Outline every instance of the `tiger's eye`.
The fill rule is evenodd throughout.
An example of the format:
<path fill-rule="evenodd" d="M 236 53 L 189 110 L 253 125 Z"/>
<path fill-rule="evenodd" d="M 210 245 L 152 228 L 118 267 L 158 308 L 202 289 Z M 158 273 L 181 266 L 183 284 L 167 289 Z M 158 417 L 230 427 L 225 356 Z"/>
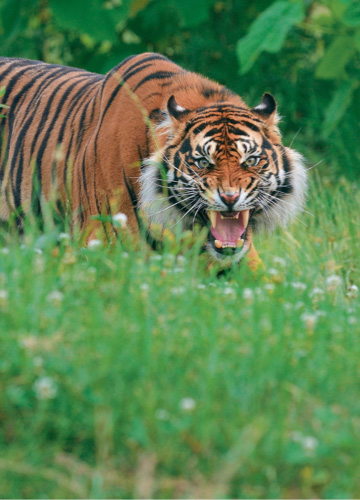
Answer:
<path fill-rule="evenodd" d="M 249 167 L 256 166 L 259 162 L 261 157 L 251 156 L 243 163 L 247 166 Z"/>
<path fill-rule="evenodd" d="M 209 166 L 209 162 L 206 158 L 203 158 L 199 159 L 197 163 L 200 168 L 207 168 Z"/>

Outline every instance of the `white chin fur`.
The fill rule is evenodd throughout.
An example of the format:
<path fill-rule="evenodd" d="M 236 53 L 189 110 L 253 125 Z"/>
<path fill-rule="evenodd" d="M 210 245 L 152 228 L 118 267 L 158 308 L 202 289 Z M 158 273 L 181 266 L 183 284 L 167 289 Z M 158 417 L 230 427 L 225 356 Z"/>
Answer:
<path fill-rule="evenodd" d="M 228 267 L 238 262 L 245 256 L 249 249 L 249 247 L 248 246 L 244 246 L 240 251 L 231 256 L 225 256 L 216 251 L 214 247 L 210 244 L 212 243 L 207 243 L 206 245 L 206 249 L 209 254 L 216 260 L 226 267 Z"/>
<path fill-rule="evenodd" d="M 291 184 L 292 188 L 292 192 L 283 196 L 277 203 L 254 217 L 256 223 L 255 230 L 257 231 L 264 229 L 271 232 L 276 226 L 286 226 L 303 207 L 305 202 L 307 190 L 307 174 L 303 162 L 304 160 L 301 154 L 287 147 L 285 148 L 291 164 L 292 169 L 288 174 L 288 178 L 285 180 L 285 184 Z"/>

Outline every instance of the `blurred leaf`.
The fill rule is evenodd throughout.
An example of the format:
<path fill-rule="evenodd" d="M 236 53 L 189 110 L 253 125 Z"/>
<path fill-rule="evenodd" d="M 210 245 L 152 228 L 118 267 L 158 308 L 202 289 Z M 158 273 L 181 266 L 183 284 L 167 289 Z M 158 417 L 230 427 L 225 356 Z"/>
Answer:
<path fill-rule="evenodd" d="M 355 33 L 354 42 L 355 40 L 356 47 L 359 52 L 360 50 L 360 29 L 358 29 Z"/>
<path fill-rule="evenodd" d="M 355 26 L 360 26 L 360 4 L 359 0 L 354 0 L 348 7 L 343 17 L 343 22 L 348 26 L 354 27 Z"/>
<path fill-rule="evenodd" d="M 346 76 L 345 67 L 356 51 L 355 38 L 348 36 L 338 36 L 327 49 L 324 55 L 316 69 L 315 75 L 317 78 L 328 79 L 343 78 Z"/>
<path fill-rule="evenodd" d="M 237 55 L 241 65 L 241 73 L 244 74 L 250 69 L 262 51 L 266 51 L 272 53 L 278 52 L 282 46 L 290 29 L 304 18 L 304 12 L 302 3 L 298 2 L 293 3 L 286 0 L 282 0 L 274 3 L 258 16 L 251 26 L 247 35 L 238 41 L 237 46 Z"/>
<path fill-rule="evenodd" d="M 342 118 L 344 114 L 349 106 L 352 100 L 354 91 L 357 86 L 357 82 L 351 81 L 345 81 L 338 89 L 334 94 L 332 100 L 330 104 L 326 110 L 323 128 L 323 137 L 328 136 L 336 127 Z"/>
<path fill-rule="evenodd" d="M 213 4 L 213 0 L 196 0 L 196 8 L 193 0 L 176 0 L 176 4 L 180 12 L 182 20 L 182 25 L 185 27 L 192 27 L 197 25 L 209 19 L 209 11 L 212 4 Z"/>
<path fill-rule="evenodd" d="M 141 10 L 145 9 L 151 0 L 134 0 L 131 2 L 130 13 L 131 17 L 135 17 Z"/>
<path fill-rule="evenodd" d="M 27 16 L 22 15 L 26 10 L 29 14 L 30 9 L 34 7 L 40 0 L 5 0 L 5 2 L 2 2 L 0 12 L 1 34 L 6 38 L 16 35 L 24 28 L 24 23 L 27 23 Z"/>
<path fill-rule="evenodd" d="M 54 15 L 56 23 L 63 29 L 72 30 L 80 34 L 85 33 L 89 35 L 97 41 L 102 41 L 107 40 L 112 41 L 116 41 L 116 26 L 120 23 L 124 23 L 129 16 L 129 1 L 123 3 L 122 8 L 110 9 L 105 9 L 99 0 L 49 0 L 49 4 Z"/>

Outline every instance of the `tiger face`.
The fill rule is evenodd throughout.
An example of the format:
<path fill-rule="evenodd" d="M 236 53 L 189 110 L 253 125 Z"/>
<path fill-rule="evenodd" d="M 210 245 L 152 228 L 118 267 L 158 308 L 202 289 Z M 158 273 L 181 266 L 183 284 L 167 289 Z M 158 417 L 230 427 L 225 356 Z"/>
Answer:
<path fill-rule="evenodd" d="M 147 167 L 141 176 L 141 190 L 140 203 L 150 222 L 160 224 L 164 227 L 172 227 L 180 223 L 189 230 L 197 223 L 208 228 L 207 250 L 215 259 L 229 263 L 239 261 L 249 249 L 252 241 L 252 232 L 262 228 L 271 229 L 278 224 L 285 224 L 303 205 L 306 189 L 306 172 L 300 155 L 293 150 L 282 145 L 279 131 L 277 126 L 276 103 L 271 95 L 265 94 L 261 103 L 251 110 L 228 102 L 218 102 L 202 108 L 191 110 L 183 108 L 172 95 L 168 102 L 166 118 L 158 127 L 158 134 L 167 136 L 166 142 L 147 162 Z"/>

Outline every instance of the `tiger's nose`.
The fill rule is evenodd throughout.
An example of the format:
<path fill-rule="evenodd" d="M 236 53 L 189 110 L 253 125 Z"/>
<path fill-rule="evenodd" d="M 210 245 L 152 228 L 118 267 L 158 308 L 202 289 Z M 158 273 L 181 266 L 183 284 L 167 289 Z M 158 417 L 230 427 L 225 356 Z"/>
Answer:
<path fill-rule="evenodd" d="M 236 202 L 239 198 L 240 194 L 239 192 L 219 192 L 220 197 L 223 202 L 229 207 L 231 208 Z"/>

